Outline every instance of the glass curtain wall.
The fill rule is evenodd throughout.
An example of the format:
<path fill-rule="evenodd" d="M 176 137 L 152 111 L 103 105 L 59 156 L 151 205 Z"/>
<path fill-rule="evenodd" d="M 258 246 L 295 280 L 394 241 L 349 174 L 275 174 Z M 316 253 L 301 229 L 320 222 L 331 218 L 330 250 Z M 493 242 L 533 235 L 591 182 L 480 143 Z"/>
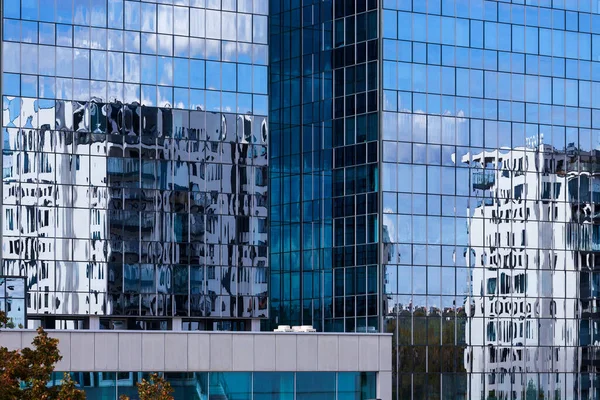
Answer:
<path fill-rule="evenodd" d="M 411 0 L 382 2 L 382 49 L 381 176 L 384 243 L 384 330 L 393 333 L 394 399 L 588 399 L 600 396 L 594 341 L 598 333 L 598 221 L 597 216 L 600 137 L 599 87 L 600 73 L 600 12 L 596 1 L 566 1 Z"/>
<path fill-rule="evenodd" d="M 143 319 L 176 316 L 195 318 L 259 318 L 268 316 L 267 284 L 268 204 L 267 47 L 268 0 L 240 1 L 179 1 L 173 2 L 106 0 L 2 0 L 2 139 L 3 161 L 2 218 L 2 261 L 0 276 L 27 277 L 26 301 L 28 314 L 47 321 L 49 327 L 61 327 L 57 320 L 93 316 L 130 317 L 128 327 L 144 328 Z M 124 320 L 113 318 L 101 327 L 125 326 Z"/>
<path fill-rule="evenodd" d="M 303 1 L 273 1 L 271 5 L 270 28 L 271 91 L 270 106 L 271 138 L 271 207 L 272 317 L 272 324 L 311 325 L 326 331 L 378 331 L 380 273 L 378 267 L 379 218 L 377 214 L 379 206 L 378 125 L 378 5 L 376 1 Z"/>
<path fill-rule="evenodd" d="M 26 304 L 25 306 L 26 284 L 25 279 L 21 277 L 0 277 L 0 311 L 5 313 L 8 320 L 6 324 L 8 328 L 21 328 L 26 327 Z"/>
<path fill-rule="evenodd" d="M 379 297 L 378 293 L 380 276 L 378 246 L 380 234 L 379 218 L 378 111 L 378 76 L 379 64 L 378 17 L 377 0 L 365 1 L 334 1 L 334 50 L 333 57 L 334 79 L 333 142 L 333 225 L 334 232 L 332 265 L 333 269 L 333 314 L 326 320 L 326 330 L 349 332 L 378 330 Z"/>
<path fill-rule="evenodd" d="M 272 309 L 271 324 L 310 325 L 322 330 L 324 322 L 333 316 L 332 291 L 332 112 L 332 19 L 333 7 L 331 1 L 301 0 L 271 0 L 270 5 L 270 52 L 270 166 L 270 224 L 271 299 Z"/>
<path fill-rule="evenodd" d="M 174 390 L 173 396 L 177 399 L 193 400 L 223 398 L 238 400 L 369 400 L 376 398 L 376 384 L 377 374 L 373 372 L 221 372 L 176 373 L 171 372 L 162 374 Z M 122 395 L 137 396 L 136 384 L 143 379 L 149 380 L 149 374 L 142 372 L 106 372 L 102 373 L 70 372 L 71 377 L 78 387 L 84 390 L 88 400 L 116 398 Z M 54 373 L 52 384 L 60 386 L 64 372 Z"/>

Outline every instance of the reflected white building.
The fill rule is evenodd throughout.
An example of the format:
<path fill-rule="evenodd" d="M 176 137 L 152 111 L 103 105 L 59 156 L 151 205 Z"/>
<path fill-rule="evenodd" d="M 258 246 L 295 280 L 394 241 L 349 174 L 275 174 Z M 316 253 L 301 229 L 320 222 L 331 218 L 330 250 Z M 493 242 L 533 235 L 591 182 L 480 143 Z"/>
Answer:
<path fill-rule="evenodd" d="M 589 255 L 583 242 L 572 234 L 573 225 L 585 230 L 592 225 L 581 225 L 580 210 L 594 208 L 589 196 L 600 195 L 600 191 L 594 191 L 594 174 L 576 168 L 587 155 L 558 151 L 547 145 L 532 147 L 526 147 L 469 154 L 461 160 L 472 168 L 472 187 L 478 201 L 469 212 L 469 235 L 472 295 L 469 300 L 465 360 L 466 369 L 469 373 L 469 398 L 522 399 L 541 396 L 545 398 L 571 398 L 579 391 L 577 374 L 582 367 L 579 331 L 580 271 Z M 588 192 L 587 198 L 578 194 Z"/>
<path fill-rule="evenodd" d="M 164 109 L 131 105 L 6 98 L 3 106 L 4 134 L 3 171 L 3 275 L 27 277 L 27 309 L 29 316 L 56 315 L 61 327 L 75 327 L 74 319 L 90 315 L 122 317 L 146 317 L 255 318 L 267 316 L 267 251 L 266 118 L 243 115 Z"/>

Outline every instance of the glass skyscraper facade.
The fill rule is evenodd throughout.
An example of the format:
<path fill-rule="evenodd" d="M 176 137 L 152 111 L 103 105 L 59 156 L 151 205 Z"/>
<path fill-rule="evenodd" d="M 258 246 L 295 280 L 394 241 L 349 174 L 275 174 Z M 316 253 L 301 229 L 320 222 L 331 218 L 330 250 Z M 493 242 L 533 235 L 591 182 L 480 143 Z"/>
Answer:
<path fill-rule="evenodd" d="M 3 0 L 2 19 L 2 260 L 0 276 L 27 277 L 25 292 L 8 298 L 2 281 L 2 308 L 19 317 L 26 307 L 29 326 L 72 328 L 88 326 L 89 317 L 99 318 L 100 328 L 170 329 L 172 317 L 183 318 L 184 329 L 250 329 L 251 321 L 267 317 L 267 202 L 268 155 L 267 96 L 267 1 L 178 0 L 174 1 L 72 0 Z"/>
<path fill-rule="evenodd" d="M 395 333 L 396 393 L 401 398 L 598 398 L 599 384 L 593 344 L 598 331 L 596 263 L 598 246 L 596 210 L 600 114 L 596 111 L 600 65 L 600 18 L 597 1 L 458 1 L 383 2 L 382 20 L 382 224 L 390 232 L 381 247 L 390 246 L 380 263 L 385 273 L 383 292 L 387 295 L 383 328 Z"/>
<path fill-rule="evenodd" d="M 262 317 L 265 328 L 280 324 L 309 325 L 326 332 L 387 332 L 392 333 L 393 399 L 587 399 L 600 397 L 598 362 L 600 274 L 600 42 L 600 4 L 593 0 L 110 0 L 2 0 L 2 253 L 0 275 L 0 309 L 8 311 L 15 323 L 69 328 L 85 327 L 90 316 L 100 320 L 100 327 L 167 328 L 178 317 L 187 329 L 246 329 Z"/>
<path fill-rule="evenodd" d="M 393 333 L 394 399 L 525 399 L 529 398 L 584 399 L 600 397 L 596 345 L 600 327 L 597 315 L 599 231 L 597 214 L 600 137 L 600 10 L 598 2 L 586 0 L 450 0 L 310 1 L 270 1 L 271 237 L 271 316 L 274 323 L 311 324 L 325 331 L 376 331 Z"/>
<path fill-rule="evenodd" d="M 278 323 L 307 324 L 326 331 L 355 331 L 378 325 L 379 304 L 378 237 L 379 182 L 378 147 L 378 10 L 376 1 L 337 3 L 330 2 L 270 1 L 270 119 L 271 137 L 270 200 L 271 235 L 270 258 L 272 267 L 271 284 L 272 320 Z"/>

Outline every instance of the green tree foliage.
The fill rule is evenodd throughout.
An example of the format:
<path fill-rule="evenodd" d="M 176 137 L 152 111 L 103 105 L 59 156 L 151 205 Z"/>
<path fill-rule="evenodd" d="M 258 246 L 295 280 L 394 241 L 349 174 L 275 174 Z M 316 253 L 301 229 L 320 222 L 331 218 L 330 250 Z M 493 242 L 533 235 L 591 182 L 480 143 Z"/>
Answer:
<path fill-rule="evenodd" d="M 85 399 L 84 392 L 76 388 L 69 375 L 65 374 L 63 386 L 48 386 L 56 363 L 62 359 L 58 349 L 58 339 L 50 338 L 42 328 L 38 328 L 36 336 L 33 341 L 33 348 L 28 347 L 21 350 L 9 350 L 5 347 L 0 347 L 0 400 L 13 400 L 17 399 L 24 400 L 80 400 Z M 4 313 L 0 311 L 0 328 L 6 328 L 10 324 L 8 319 Z"/>
<path fill-rule="evenodd" d="M 174 397 L 172 396 L 173 390 L 169 382 L 162 377 L 155 373 L 151 375 L 149 380 L 143 379 L 137 384 L 139 400 L 174 400 Z M 130 398 L 124 395 L 120 396 L 120 400 L 130 400 Z"/>

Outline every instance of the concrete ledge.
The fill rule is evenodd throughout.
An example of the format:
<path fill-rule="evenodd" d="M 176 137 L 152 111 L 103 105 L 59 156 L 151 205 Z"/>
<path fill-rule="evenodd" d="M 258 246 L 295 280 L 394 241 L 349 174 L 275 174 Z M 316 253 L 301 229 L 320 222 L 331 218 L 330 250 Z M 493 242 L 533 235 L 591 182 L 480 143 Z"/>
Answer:
<path fill-rule="evenodd" d="M 171 371 L 175 372 L 230 371 L 290 371 L 368 371 L 372 372 L 391 371 L 391 334 L 280 333 L 266 332 L 195 332 L 141 331 L 49 331 L 49 335 L 59 339 L 59 349 L 63 358 L 56 369 L 67 371 Z M 0 335 L 0 345 L 13 349 L 30 346 L 36 332 L 29 330 L 1 330 Z"/>

